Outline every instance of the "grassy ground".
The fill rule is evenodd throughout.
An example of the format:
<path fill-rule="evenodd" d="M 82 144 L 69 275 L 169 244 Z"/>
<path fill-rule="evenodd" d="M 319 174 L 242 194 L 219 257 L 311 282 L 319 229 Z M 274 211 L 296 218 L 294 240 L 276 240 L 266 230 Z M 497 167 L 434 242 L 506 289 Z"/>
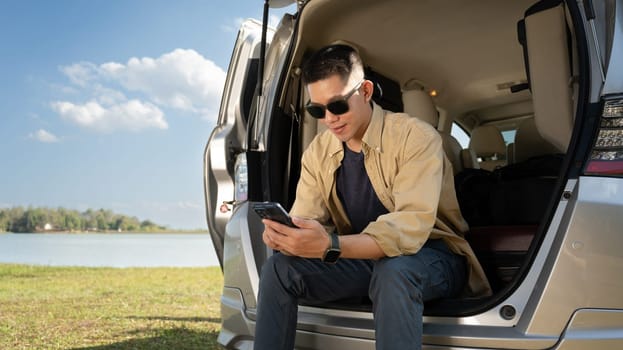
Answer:
<path fill-rule="evenodd" d="M 0 349 L 90 349 L 97 350 L 132 349 L 220 349 L 216 342 L 220 326 L 220 314 L 219 299 L 223 282 L 220 268 L 130 268 L 126 269 L 66 267 L 48 267 L 0 264 Z"/>

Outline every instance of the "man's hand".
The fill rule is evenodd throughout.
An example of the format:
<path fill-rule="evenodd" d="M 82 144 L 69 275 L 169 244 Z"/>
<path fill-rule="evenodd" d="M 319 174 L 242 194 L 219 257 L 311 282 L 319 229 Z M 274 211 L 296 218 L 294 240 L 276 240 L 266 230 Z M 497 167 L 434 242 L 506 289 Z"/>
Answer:
<path fill-rule="evenodd" d="M 292 228 L 274 221 L 266 219 L 261 220 L 265 226 L 263 234 L 263 240 L 267 246 L 275 250 L 278 250 L 286 254 L 307 258 L 322 258 L 330 243 L 330 237 L 322 225 L 318 221 L 292 217 L 292 221 L 299 228 Z"/>

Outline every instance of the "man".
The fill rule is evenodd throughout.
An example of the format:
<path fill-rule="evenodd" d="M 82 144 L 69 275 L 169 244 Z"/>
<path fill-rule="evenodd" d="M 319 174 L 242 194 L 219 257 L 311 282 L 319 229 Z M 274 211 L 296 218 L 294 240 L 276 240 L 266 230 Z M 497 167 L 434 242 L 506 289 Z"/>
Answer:
<path fill-rule="evenodd" d="M 416 118 L 384 111 L 371 100 L 374 84 L 364 77 L 363 63 L 355 49 L 345 45 L 332 45 L 318 51 L 303 65 L 303 77 L 310 99 L 306 106 L 307 113 L 323 122 L 329 130 L 317 136 L 304 153 L 295 202 L 291 210 L 296 229 L 265 219 L 264 243 L 279 252 L 270 257 L 262 268 L 258 300 L 255 349 L 293 349 L 299 301 L 322 303 L 353 297 L 369 297 L 373 303 L 377 349 L 409 349 L 421 347 L 423 303 L 432 299 L 455 296 L 463 292 L 474 295 L 491 293 L 483 272 L 467 242 L 459 235 L 468 230 L 457 203 L 449 161 L 444 156 L 440 137 L 435 129 Z"/>

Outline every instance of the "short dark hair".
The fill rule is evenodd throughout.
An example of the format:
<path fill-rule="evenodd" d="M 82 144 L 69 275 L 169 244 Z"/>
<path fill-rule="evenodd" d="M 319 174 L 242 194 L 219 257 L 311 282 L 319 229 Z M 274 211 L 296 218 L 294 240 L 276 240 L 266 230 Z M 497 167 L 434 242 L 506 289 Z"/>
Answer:
<path fill-rule="evenodd" d="M 363 72 L 363 63 L 357 51 L 351 46 L 343 44 L 335 44 L 324 47 L 320 49 L 310 56 L 302 66 L 303 78 L 306 85 L 329 77 L 336 74 L 340 77 L 342 81 L 347 82 L 354 70 Z"/>

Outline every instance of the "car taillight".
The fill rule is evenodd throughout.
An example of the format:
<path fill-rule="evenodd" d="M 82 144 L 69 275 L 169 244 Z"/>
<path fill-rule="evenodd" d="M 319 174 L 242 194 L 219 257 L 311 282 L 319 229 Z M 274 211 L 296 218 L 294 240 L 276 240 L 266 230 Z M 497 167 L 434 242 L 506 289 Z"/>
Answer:
<path fill-rule="evenodd" d="M 235 203 L 247 200 L 248 196 L 248 175 L 246 153 L 241 153 L 237 155 L 235 163 L 235 170 L 234 185 L 235 189 L 234 196 Z"/>
<path fill-rule="evenodd" d="M 599 131 L 593 146 L 585 171 L 587 174 L 606 175 L 623 175 L 623 99 L 610 100 L 605 101 L 600 122 Z"/>

